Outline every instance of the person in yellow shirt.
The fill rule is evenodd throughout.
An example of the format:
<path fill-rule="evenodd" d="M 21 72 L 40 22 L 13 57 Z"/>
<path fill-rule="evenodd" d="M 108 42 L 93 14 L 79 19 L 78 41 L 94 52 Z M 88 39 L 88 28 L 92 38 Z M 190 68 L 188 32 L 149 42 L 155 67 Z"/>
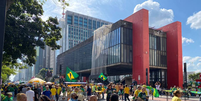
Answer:
<path fill-rule="evenodd" d="M 129 90 L 130 90 L 128 86 L 126 84 L 124 89 L 125 101 L 126 101 L 127 98 L 128 100 L 129 101 L 130 101 L 129 96 Z"/>
<path fill-rule="evenodd" d="M 146 97 L 147 95 L 148 97 L 148 93 L 147 90 L 145 90 Z M 146 89 L 146 87 L 146 85 L 141 86 Z"/>
<path fill-rule="evenodd" d="M 173 96 L 172 101 L 181 101 L 180 97 L 183 95 L 181 94 L 180 90 L 175 90 L 173 94 L 174 94 L 174 98 Z"/>
<path fill-rule="evenodd" d="M 119 87 L 118 82 L 115 86 L 116 92 L 117 94 L 119 91 Z"/>
<path fill-rule="evenodd" d="M 102 85 L 102 99 L 104 99 L 105 89 L 104 85 Z"/>
<path fill-rule="evenodd" d="M 139 85 L 138 84 L 137 88 L 134 93 L 134 99 L 137 99 L 139 94 L 141 91 L 141 86 Z"/>
<path fill-rule="evenodd" d="M 57 92 L 55 86 L 53 85 L 50 91 L 51 91 L 52 97 L 54 101 L 56 100 L 56 94 Z"/>
<path fill-rule="evenodd" d="M 56 96 L 56 101 L 58 101 L 59 98 L 61 93 L 61 88 L 59 84 L 57 85 L 56 86 L 57 93 Z"/>

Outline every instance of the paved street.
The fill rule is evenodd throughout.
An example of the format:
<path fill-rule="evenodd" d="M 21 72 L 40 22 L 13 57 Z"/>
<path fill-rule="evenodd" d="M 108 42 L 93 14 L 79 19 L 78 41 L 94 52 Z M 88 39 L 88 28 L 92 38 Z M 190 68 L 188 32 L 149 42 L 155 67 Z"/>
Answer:
<path fill-rule="evenodd" d="M 150 101 L 163 101 L 167 101 L 167 97 L 165 96 L 164 96 L 157 98 L 153 98 L 153 100 L 152 99 L 151 97 L 149 100 Z M 199 98 L 191 98 L 187 100 L 186 98 L 186 101 L 199 101 Z M 66 100 L 68 99 L 62 100 L 62 98 L 61 96 L 59 101 L 68 101 Z M 168 101 L 171 101 L 172 98 L 171 99 L 169 96 Z M 183 99 L 182 97 L 182 101 L 185 101 L 184 97 Z M 105 100 L 97 100 L 100 101 L 107 101 Z M 131 95 L 129 98 L 132 99 Z M 126 101 L 124 100 L 118 100 L 121 101 Z"/>
<path fill-rule="evenodd" d="M 163 101 L 167 101 L 167 100 L 166 96 L 164 96 L 157 98 L 153 98 L 153 100 L 152 99 L 151 97 L 149 100 L 150 101 Z M 190 98 L 189 100 L 185 100 L 188 101 L 199 101 L 199 98 Z M 62 100 L 62 97 L 60 97 L 59 101 L 63 101 L 67 101 L 66 97 L 64 100 Z M 171 101 L 172 98 L 171 99 L 169 96 L 168 101 Z M 185 101 L 184 97 L 183 99 L 182 97 L 182 101 Z M 97 100 L 100 101 L 107 101 L 105 100 Z M 16 101 L 16 98 L 14 98 L 14 101 Z M 126 101 L 124 100 L 118 100 L 121 101 Z M 130 98 L 131 99 L 132 99 L 131 95 Z"/>

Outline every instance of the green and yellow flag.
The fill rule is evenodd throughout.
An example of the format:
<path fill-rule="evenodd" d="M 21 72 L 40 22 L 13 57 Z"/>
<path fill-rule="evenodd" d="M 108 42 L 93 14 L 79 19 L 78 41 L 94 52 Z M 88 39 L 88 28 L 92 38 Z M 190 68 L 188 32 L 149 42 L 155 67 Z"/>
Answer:
<path fill-rule="evenodd" d="M 75 72 L 71 70 L 71 69 L 67 67 L 66 70 L 66 81 L 70 82 L 74 82 L 78 80 L 76 79 L 80 76 Z"/>
<path fill-rule="evenodd" d="M 102 72 L 99 76 L 99 78 L 103 80 L 103 81 L 107 80 L 107 78 Z"/>
<path fill-rule="evenodd" d="M 153 88 L 154 92 L 153 90 L 153 96 L 155 97 L 159 97 L 159 93 L 157 89 L 155 88 Z"/>

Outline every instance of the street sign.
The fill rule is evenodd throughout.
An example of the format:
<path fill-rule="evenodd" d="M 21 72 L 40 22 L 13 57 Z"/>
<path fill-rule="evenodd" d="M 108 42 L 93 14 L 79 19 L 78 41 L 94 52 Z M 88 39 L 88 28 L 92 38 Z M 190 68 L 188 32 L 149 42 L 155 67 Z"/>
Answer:
<path fill-rule="evenodd" d="M 138 80 L 140 80 L 140 75 L 138 75 Z"/>

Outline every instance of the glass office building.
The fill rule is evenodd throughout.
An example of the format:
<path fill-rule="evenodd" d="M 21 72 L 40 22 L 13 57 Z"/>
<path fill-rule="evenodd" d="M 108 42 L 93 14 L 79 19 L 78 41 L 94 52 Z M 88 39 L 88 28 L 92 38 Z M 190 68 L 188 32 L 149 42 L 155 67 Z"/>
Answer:
<path fill-rule="evenodd" d="M 57 65 L 58 69 L 56 74 L 65 75 L 65 70 L 67 66 L 81 75 L 86 77 L 90 77 L 91 79 L 96 78 L 101 74 L 99 73 L 104 73 L 105 75 L 110 76 L 125 75 L 132 74 L 133 56 L 133 51 L 138 51 L 133 49 L 134 46 L 133 41 L 133 31 L 132 27 L 133 27 L 132 23 L 122 20 L 121 20 L 113 24 L 103 26 L 94 31 L 94 35 L 90 38 L 74 47 L 59 55 L 57 59 Z M 149 31 L 149 69 L 149 76 L 150 84 L 153 85 L 156 81 L 160 81 L 166 87 L 166 74 L 167 65 L 166 60 L 167 62 L 166 49 L 166 32 L 160 32 L 159 30 L 155 30 L 150 28 Z"/>
<path fill-rule="evenodd" d="M 62 39 L 60 41 L 60 45 L 62 46 L 60 50 L 60 53 L 62 53 L 71 48 L 84 41 L 92 36 L 93 36 L 93 31 L 98 28 L 102 26 L 103 25 L 107 25 L 112 23 L 99 19 L 88 16 L 73 12 L 67 10 L 65 14 L 66 14 L 65 18 L 62 22 L 60 19 L 60 23 L 64 23 L 59 25 L 62 29 Z"/>

